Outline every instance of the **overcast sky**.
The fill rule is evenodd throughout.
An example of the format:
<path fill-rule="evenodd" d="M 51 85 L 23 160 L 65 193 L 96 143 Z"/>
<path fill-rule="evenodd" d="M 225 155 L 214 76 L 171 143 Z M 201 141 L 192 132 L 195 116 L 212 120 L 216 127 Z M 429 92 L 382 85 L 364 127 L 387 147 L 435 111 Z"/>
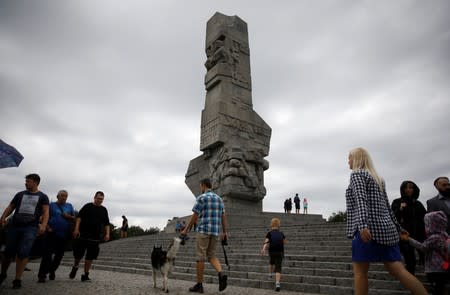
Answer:
<path fill-rule="evenodd" d="M 164 227 L 169 218 L 191 214 L 194 198 L 184 181 L 189 161 L 199 155 L 201 112 L 204 106 L 205 44 L 206 22 L 217 11 L 227 15 L 237 15 L 248 23 L 254 110 L 272 127 L 268 169 L 265 173 L 266 196 L 264 202 L 264 211 L 283 211 L 283 200 L 297 193 L 309 199 L 310 211 L 327 217 L 333 212 L 345 209 L 345 194 L 350 172 L 347 164 L 348 150 L 361 145 L 369 150 L 380 175 L 385 178 L 390 199 L 398 198 L 401 181 L 408 179 L 416 182 L 421 189 L 420 201 L 424 202 L 436 194 L 432 182 L 438 176 L 450 176 L 450 32 L 450 1 L 92 1 L 0 1 L 0 138 L 18 149 L 25 157 L 19 168 L 0 169 L 0 211 L 4 210 L 16 192 L 24 189 L 24 176 L 35 171 L 42 178 L 40 187 L 53 201 L 59 189 L 69 190 L 69 200 L 77 209 L 93 199 L 94 191 L 103 190 L 106 196 L 104 203 L 114 224 L 119 226 L 122 213 L 127 216 L 131 225 Z"/>

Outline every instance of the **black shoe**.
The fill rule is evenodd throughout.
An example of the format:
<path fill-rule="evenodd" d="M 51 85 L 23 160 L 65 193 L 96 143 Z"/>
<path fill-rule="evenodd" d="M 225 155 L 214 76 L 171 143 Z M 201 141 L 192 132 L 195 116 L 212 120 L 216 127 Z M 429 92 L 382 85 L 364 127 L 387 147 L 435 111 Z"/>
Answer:
<path fill-rule="evenodd" d="M 7 275 L 5 274 L 0 274 L 0 286 L 7 277 Z"/>
<path fill-rule="evenodd" d="M 78 270 L 78 267 L 75 267 L 73 266 L 71 271 L 69 275 L 70 280 L 71 279 L 74 279 Z"/>
<path fill-rule="evenodd" d="M 204 292 L 203 289 L 202 283 L 197 283 L 197 284 L 190 288 L 189 289 L 190 292 L 202 293 Z"/>
<path fill-rule="evenodd" d="M 21 280 L 15 279 L 14 281 L 13 279 L 12 286 L 13 284 L 12 288 L 15 289 L 20 289 L 22 287 Z"/>
<path fill-rule="evenodd" d="M 89 275 L 90 274 L 86 273 L 82 275 L 81 276 L 81 281 L 83 282 L 90 281 Z"/>
<path fill-rule="evenodd" d="M 275 290 L 276 292 L 280 292 L 281 287 L 280 289 L 280 283 L 276 283 L 276 287 Z"/>
<path fill-rule="evenodd" d="M 49 275 L 49 280 L 55 280 L 55 272 L 50 272 Z"/>
<path fill-rule="evenodd" d="M 46 278 L 41 276 L 41 277 L 38 278 L 38 283 L 45 283 L 46 282 Z"/>
<path fill-rule="evenodd" d="M 226 289 L 227 285 L 227 275 L 223 275 L 219 274 L 219 291 L 222 291 Z"/>

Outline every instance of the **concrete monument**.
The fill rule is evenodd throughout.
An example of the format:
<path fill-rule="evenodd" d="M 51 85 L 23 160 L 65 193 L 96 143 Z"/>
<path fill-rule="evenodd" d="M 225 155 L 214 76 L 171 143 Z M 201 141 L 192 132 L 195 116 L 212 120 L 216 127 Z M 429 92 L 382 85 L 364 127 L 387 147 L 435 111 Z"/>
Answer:
<path fill-rule="evenodd" d="M 253 109 L 252 98 L 252 90 L 250 70 L 250 54 L 248 40 L 247 24 L 237 16 L 227 16 L 217 12 L 207 23 L 206 46 L 206 58 L 205 66 L 207 70 L 205 77 L 206 98 L 201 120 L 201 135 L 200 150 L 204 153 L 190 162 L 186 175 L 185 183 L 196 197 L 200 193 L 199 182 L 202 178 L 208 177 L 212 180 L 213 190 L 223 198 L 228 213 L 234 213 L 257 214 L 262 212 L 262 201 L 267 192 L 264 186 L 264 171 L 268 169 L 269 165 L 268 161 L 263 158 L 268 155 L 271 133 L 271 129 Z"/>

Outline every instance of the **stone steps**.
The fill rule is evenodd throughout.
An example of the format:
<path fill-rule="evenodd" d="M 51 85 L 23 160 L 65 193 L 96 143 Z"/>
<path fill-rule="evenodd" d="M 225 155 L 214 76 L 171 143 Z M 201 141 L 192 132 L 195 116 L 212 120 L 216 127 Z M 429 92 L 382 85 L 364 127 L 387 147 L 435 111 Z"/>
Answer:
<path fill-rule="evenodd" d="M 288 226 L 281 228 L 288 238 L 288 242 L 285 248 L 285 258 L 283 262 L 282 281 L 282 288 L 286 290 L 322 294 L 353 294 L 353 277 L 351 259 L 351 241 L 346 239 L 343 224 L 322 224 Z M 230 265 L 230 270 L 225 266 L 222 249 L 218 247 L 217 254 L 229 276 L 229 281 L 232 285 L 269 289 L 273 289 L 273 280 L 269 281 L 267 277 L 268 267 L 268 256 L 262 257 L 259 253 L 267 228 L 262 226 L 249 229 L 231 229 L 227 254 Z M 119 240 L 101 245 L 101 253 L 98 260 L 94 264 L 94 268 L 122 272 L 152 275 L 150 256 L 154 245 L 162 245 L 165 249 L 176 234 L 172 233 L 161 233 L 153 236 L 144 236 Z M 382 264 L 371 264 L 369 275 L 370 294 L 390 295 L 410 294 L 385 271 Z M 181 246 L 171 278 L 195 282 L 195 240 L 194 235 L 190 235 L 191 239 L 187 241 L 185 246 Z M 214 270 L 210 265 L 206 263 L 205 274 L 205 283 L 217 283 L 217 276 Z M 72 263 L 71 254 L 65 256 L 63 264 L 68 265 Z M 418 277 L 424 282 L 424 274 L 419 272 Z"/>

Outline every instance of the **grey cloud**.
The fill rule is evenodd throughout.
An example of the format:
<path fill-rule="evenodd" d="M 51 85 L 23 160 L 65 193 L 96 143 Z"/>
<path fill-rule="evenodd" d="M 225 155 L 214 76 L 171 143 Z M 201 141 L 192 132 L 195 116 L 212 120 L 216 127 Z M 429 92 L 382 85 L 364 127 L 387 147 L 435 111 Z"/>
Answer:
<path fill-rule="evenodd" d="M 345 208 L 344 194 L 348 181 L 347 153 L 354 146 L 364 146 L 372 153 L 377 169 L 386 180 L 389 196 L 396 197 L 401 180 L 412 179 L 421 187 L 423 203 L 436 192 L 431 183 L 437 175 L 449 175 L 448 147 L 450 139 L 447 135 L 449 101 L 450 37 L 447 13 L 450 4 L 446 1 L 425 2 L 413 1 L 360 3 L 326 1 L 315 3 L 304 1 L 286 1 L 281 4 L 270 1 L 259 1 L 257 11 L 252 3 L 233 1 L 214 3 L 207 1 L 186 2 L 174 1 L 131 2 L 89 1 L 66 2 L 54 1 L 1 1 L 0 6 L 0 114 L 1 138 L 17 147 L 26 156 L 20 168 L 0 169 L 0 206 L 4 207 L 16 191 L 23 189 L 23 176 L 31 171 L 40 173 L 43 180 L 41 189 L 53 197 L 61 187 L 70 190 L 69 198 L 78 208 L 91 200 L 95 191 L 101 188 L 107 195 L 105 202 L 114 221 L 119 224 L 122 213 L 145 228 L 154 225 L 161 227 L 172 217 L 190 214 L 193 196 L 183 182 L 189 160 L 199 155 L 200 119 L 205 97 L 204 74 L 206 21 L 217 11 L 242 17 L 249 25 L 254 110 L 272 127 L 270 166 L 265 175 L 267 193 L 263 208 L 268 211 L 282 211 L 282 201 L 297 192 L 310 198 L 310 212 L 327 215 Z"/>

